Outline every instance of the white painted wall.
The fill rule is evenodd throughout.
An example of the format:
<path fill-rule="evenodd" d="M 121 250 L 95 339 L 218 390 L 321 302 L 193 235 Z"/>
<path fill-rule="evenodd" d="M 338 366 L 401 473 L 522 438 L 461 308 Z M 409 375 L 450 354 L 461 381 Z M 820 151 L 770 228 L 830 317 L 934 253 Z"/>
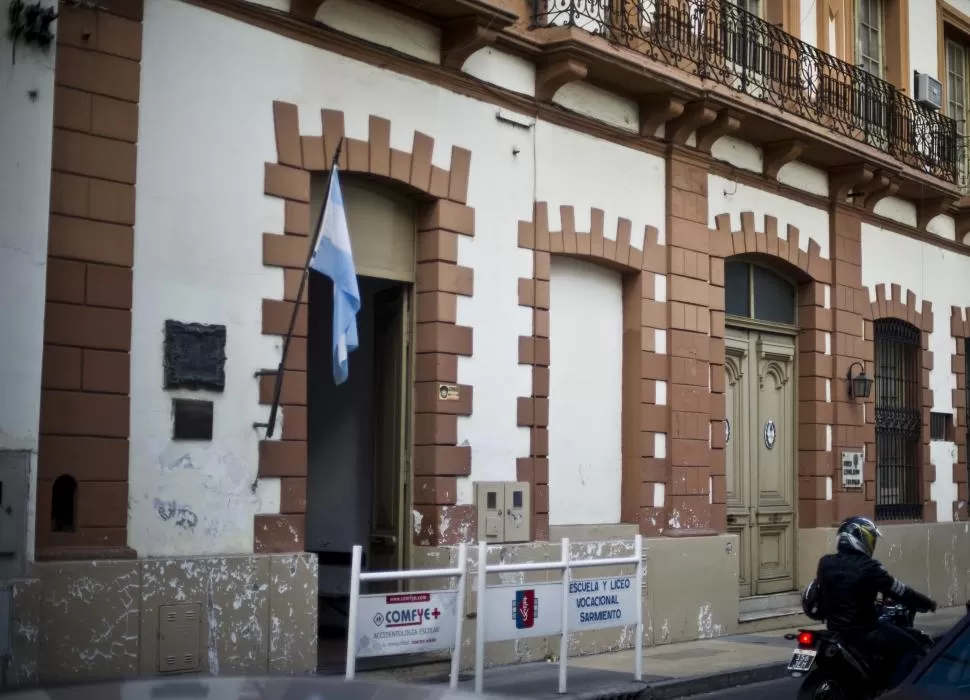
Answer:
<path fill-rule="evenodd" d="M 266 418 L 267 409 L 258 407 L 254 369 L 276 367 L 281 340 L 260 335 L 260 299 L 282 296 L 282 272 L 262 267 L 261 233 L 283 230 L 283 203 L 263 195 L 263 162 L 276 160 L 271 101 L 278 99 L 299 104 L 302 133 L 321 134 L 320 108 L 344 110 L 348 137 L 365 138 L 370 113 L 392 119 L 391 147 L 411 151 L 414 130 L 435 136 L 433 164 L 448 168 L 452 144 L 473 151 L 468 203 L 477 209 L 477 236 L 460 240 L 459 263 L 476 267 L 474 298 L 459 298 L 457 323 L 475 326 L 474 355 L 459 362 L 459 381 L 479 387 L 503 387 L 503 391 L 476 390 L 474 415 L 459 421 L 459 443 L 472 445 L 474 473 L 459 490 L 460 502 L 472 502 L 472 480 L 514 480 L 516 458 L 528 454 L 528 431 L 515 425 L 514 399 L 531 393 L 531 368 L 518 365 L 518 336 L 531 334 L 531 321 L 523 308 L 510 325 L 510 309 L 517 309 L 517 279 L 532 276 L 532 254 L 517 247 L 518 220 L 531 220 L 535 190 L 534 130 L 498 121 L 494 107 L 249 26 L 174 0 L 157 0 L 146 7 L 139 161 L 139 223 L 136 234 L 136 274 L 132 361 L 131 490 L 131 544 L 143 555 L 252 551 L 252 515 L 278 509 L 279 483 L 260 479 L 254 495 L 259 435 L 251 425 Z M 166 318 L 228 324 L 227 389 L 215 402 L 215 440 L 209 445 L 173 445 L 170 440 L 170 397 L 160 388 L 162 326 Z M 581 150 L 545 167 L 551 191 L 584 192 L 574 175 L 598 146 L 593 138 L 572 134 L 569 145 Z M 175 500 L 197 514 L 200 522 L 193 533 L 162 526 L 154 507 L 154 500 Z M 626 173 L 618 169 L 615 182 L 599 182 L 591 203 L 612 205 L 624 196 L 598 197 L 628 181 Z M 640 224 L 662 222 L 662 187 L 638 217 Z M 643 156 L 617 147 L 613 152 L 627 167 Z"/>
<path fill-rule="evenodd" d="M 900 284 L 903 300 L 908 289 L 916 295 L 918 307 L 924 299 L 932 302 L 934 315 L 934 330 L 929 339 L 929 350 L 934 353 L 934 367 L 930 373 L 930 385 L 933 395 L 933 411 L 953 413 L 952 390 L 956 388 L 955 376 L 952 372 L 951 357 L 956 352 L 955 343 L 950 334 L 950 306 L 970 307 L 970 286 L 960 281 L 970 279 L 970 258 L 869 224 L 862 224 L 862 280 L 874 298 L 876 284 Z M 952 476 L 955 448 L 954 443 L 932 442 L 931 459 L 936 466 L 936 479 L 931 488 L 931 498 L 936 502 L 939 520 L 952 520 L 951 503 L 956 500 L 957 492 Z"/>
<path fill-rule="evenodd" d="M 637 133 L 639 129 L 639 106 L 635 101 L 625 98 L 583 81 L 575 81 L 564 86 L 552 97 L 554 102 L 570 110 L 630 132 Z"/>
<path fill-rule="evenodd" d="M 405 14 L 393 11 L 366 0 L 329 0 L 320 5 L 316 15 L 317 20 L 339 31 L 392 49 L 415 58 L 435 64 L 440 63 L 441 37 L 440 29 Z"/>
<path fill-rule="evenodd" d="M 645 228 L 648 224 L 658 229 L 661 243 L 664 239 L 665 165 L 662 158 L 590 137 L 575 131 L 540 121 L 537 125 L 536 180 L 536 200 L 549 203 L 549 230 L 561 230 L 560 207 L 565 205 L 574 207 L 576 231 L 588 232 L 590 225 L 590 208 L 604 209 L 604 236 L 615 240 L 618 218 L 629 219 L 632 224 L 631 245 L 641 247 Z M 593 163 L 609 163 L 609 169 L 593 169 Z"/>
<path fill-rule="evenodd" d="M 923 0 L 917 0 L 909 2 L 909 15 L 908 22 L 910 57 L 910 73 L 908 77 L 909 94 L 914 97 L 913 71 L 927 74 L 943 82 L 946 77 L 939 75 L 938 48 L 938 21 L 935 3 L 928 3 Z"/>
<path fill-rule="evenodd" d="M 27 510 L 26 557 L 33 559 L 36 489 L 36 460 L 38 441 L 46 277 L 47 236 L 49 215 L 51 150 L 52 146 L 55 46 L 47 54 L 19 43 L 14 54 L 8 35 L 8 16 L 5 5 L 0 15 L 0 210 L 0 299 L 5 300 L 0 313 L 0 385 L 3 395 L 0 405 L 0 449 L 31 452 Z M 43 5 L 54 6 L 54 0 L 44 0 Z"/>
<path fill-rule="evenodd" d="M 474 77 L 512 91 L 531 96 L 535 96 L 536 68 L 534 64 L 520 57 L 503 52 L 493 47 L 487 47 L 477 51 L 468 58 L 463 67 L 463 71 Z"/>
<path fill-rule="evenodd" d="M 816 4 L 817 0 L 801 0 L 799 4 L 800 8 L 800 19 L 799 23 L 800 33 L 800 39 L 814 46 L 818 46 L 818 29 Z"/>
<path fill-rule="evenodd" d="M 828 212 L 823 209 L 816 208 L 787 198 L 714 175 L 710 175 L 708 185 L 709 225 L 714 228 L 716 217 L 721 214 L 731 214 L 732 230 L 740 230 L 740 213 L 748 211 L 754 212 L 757 231 L 763 230 L 763 217 L 770 214 L 778 220 L 778 238 L 787 239 L 787 226 L 791 224 L 798 228 L 800 249 L 807 251 L 809 238 L 819 243 L 822 258 L 829 258 Z"/>
<path fill-rule="evenodd" d="M 622 280 L 619 272 L 590 262 L 554 257 L 551 266 L 550 303 L 550 407 L 549 432 L 550 486 L 549 525 L 613 524 L 619 522 L 622 472 L 621 437 L 622 371 Z"/>

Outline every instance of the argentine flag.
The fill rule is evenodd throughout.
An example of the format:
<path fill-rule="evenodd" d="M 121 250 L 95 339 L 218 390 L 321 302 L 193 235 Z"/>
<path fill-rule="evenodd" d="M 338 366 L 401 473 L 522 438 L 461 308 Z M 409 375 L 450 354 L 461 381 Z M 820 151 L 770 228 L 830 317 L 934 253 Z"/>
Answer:
<path fill-rule="evenodd" d="M 346 381 L 349 373 L 348 360 L 349 353 L 358 347 L 358 336 L 356 318 L 361 306 L 360 296 L 352 253 L 345 208 L 339 181 L 338 168 L 334 165 L 317 239 L 316 245 L 309 268 L 329 277 L 333 282 L 333 312 L 332 353 L 334 382 L 338 385 Z"/>

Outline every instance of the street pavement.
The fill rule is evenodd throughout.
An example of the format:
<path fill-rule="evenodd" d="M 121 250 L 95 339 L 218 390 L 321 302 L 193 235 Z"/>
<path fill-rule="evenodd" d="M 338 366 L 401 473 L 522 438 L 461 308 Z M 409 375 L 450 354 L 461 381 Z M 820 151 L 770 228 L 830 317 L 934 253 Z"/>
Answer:
<path fill-rule="evenodd" d="M 789 700 L 796 697 L 798 681 L 788 678 L 785 669 L 795 643 L 784 638 L 785 632 L 796 632 L 798 628 L 729 636 L 648 647 L 643 652 L 643 683 L 633 683 L 634 651 L 627 650 L 597 655 L 569 658 L 567 696 L 557 695 L 558 664 L 543 662 L 485 668 L 484 693 L 536 700 L 562 700 L 566 698 L 590 700 L 642 693 L 644 698 L 667 699 L 687 696 L 694 698 Z M 967 611 L 962 605 L 917 617 L 917 626 L 932 636 L 940 636 L 950 629 Z M 362 673 L 375 679 L 381 676 L 420 683 L 446 683 L 446 666 L 439 665 L 425 673 L 414 667 L 405 675 L 402 670 Z M 471 674 L 464 674 L 459 686 L 463 690 L 473 690 Z"/>
<path fill-rule="evenodd" d="M 726 690 L 722 690 L 707 694 L 690 696 L 690 700 L 795 700 L 801 679 L 786 678 L 781 680 L 744 686 Z"/>

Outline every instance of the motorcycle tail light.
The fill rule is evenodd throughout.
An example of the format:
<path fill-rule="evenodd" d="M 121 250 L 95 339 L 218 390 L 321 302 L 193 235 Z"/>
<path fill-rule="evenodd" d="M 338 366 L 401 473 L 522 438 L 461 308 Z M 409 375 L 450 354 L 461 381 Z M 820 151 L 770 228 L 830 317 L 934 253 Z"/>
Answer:
<path fill-rule="evenodd" d="M 803 647 L 810 647 L 814 645 L 815 638 L 813 633 L 809 632 L 801 632 L 798 636 L 797 640 L 799 645 Z"/>

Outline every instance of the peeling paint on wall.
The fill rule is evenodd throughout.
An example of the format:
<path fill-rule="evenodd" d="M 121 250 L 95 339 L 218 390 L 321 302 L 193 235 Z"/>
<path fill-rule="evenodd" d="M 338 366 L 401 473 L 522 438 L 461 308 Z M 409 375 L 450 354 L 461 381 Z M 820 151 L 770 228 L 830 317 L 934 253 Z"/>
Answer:
<path fill-rule="evenodd" d="M 724 632 L 723 626 L 719 624 L 714 623 L 711 605 L 705 602 L 701 607 L 698 613 L 698 639 L 709 639 L 721 636 Z"/>

